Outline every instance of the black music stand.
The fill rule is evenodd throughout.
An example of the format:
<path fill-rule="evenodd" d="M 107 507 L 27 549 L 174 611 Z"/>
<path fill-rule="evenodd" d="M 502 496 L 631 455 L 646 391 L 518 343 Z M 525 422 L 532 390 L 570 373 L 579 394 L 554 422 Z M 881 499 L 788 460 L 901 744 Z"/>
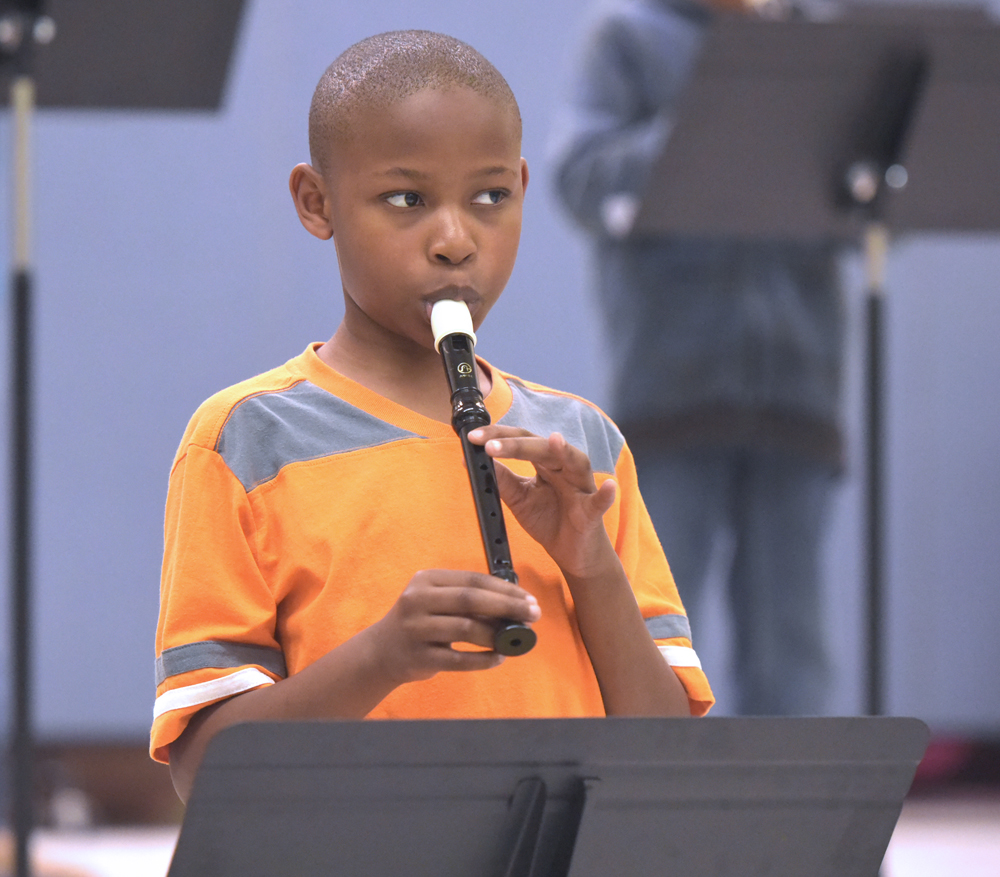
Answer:
<path fill-rule="evenodd" d="M 35 107 L 71 108 L 215 110 L 220 104 L 228 65 L 243 4 L 241 0 L 175 0 L 169 3 L 138 3 L 133 0 L 93 0 L 83 3 L 72 0 L 0 0 L 0 82 L 9 93 L 14 124 L 13 187 L 13 254 L 11 278 L 11 594 L 13 727 L 11 751 L 16 874 L 21 877 L 31 874 L 27 843 L 32 829 L 33 741 L 31 711 L 32 477 L 32 271 L 30 247 L 30 128 Z"/>
<path fill-rule="evenodd" d="M 629 877 L 665 871 L 692 877 L 743 877 L 747 875 L 869 877 L 877 872 L 930 732 L 918 719 L 858 718 L 578 719 L 254 723 L 226 729 L 212 742 L 196 779 L 168 877 L 251 877 L 277 874 L 357 876 L 400 874 L 412 877 Z"/>
<path fill-rule="evenodd" d="M 677 124 L 655 168 L 632 230 L 634 236 L 672 235 L 863 242 L 867 267 L 867 427 L 866 450 L 867 572 L 867 708 L 875 716 L 883 711 L 882 597 L 883 583 L 883 386 L 884 258 L 889 233 L 944 231 L 968 232 L 1000 229 L 1000 198 L 983 196 L 1000 188 L 1000 27 L 979 9 L 904 5 L 846 5 L 838 17 L 823 21 L 765 21 L 736 16 L 723 16 L 710 32 L 691 83 L 679 107 Z"/>

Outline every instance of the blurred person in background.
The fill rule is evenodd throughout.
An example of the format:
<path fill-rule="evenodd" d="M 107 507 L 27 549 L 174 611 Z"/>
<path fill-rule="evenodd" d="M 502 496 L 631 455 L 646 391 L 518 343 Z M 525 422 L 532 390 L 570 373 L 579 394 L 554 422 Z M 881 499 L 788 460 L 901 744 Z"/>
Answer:
<path fill-rule="evenodd" d="M 766 13 L 735 0 L 614 0 L 592 9 L 572 73 L 571 90 L 553 137 L 554 176 L 559 199 L 592 242 L 594 275 L 612 357 L 611 409 L 634 453 L 643 495 L 695 628 L 704 611 L 706 584 L 721 549 L 726 551 L 725 593 L 731 627 L 735 713 L 765 715 L 807 715 L 824 713 L 830 678 L 822 615 L 821 546 L 844 453 L 839 418 L 844 318 L 837 249 L 833 242 L 629 235 L 655 161 L 663 152 L 709 27 L 718 15 Z"/>

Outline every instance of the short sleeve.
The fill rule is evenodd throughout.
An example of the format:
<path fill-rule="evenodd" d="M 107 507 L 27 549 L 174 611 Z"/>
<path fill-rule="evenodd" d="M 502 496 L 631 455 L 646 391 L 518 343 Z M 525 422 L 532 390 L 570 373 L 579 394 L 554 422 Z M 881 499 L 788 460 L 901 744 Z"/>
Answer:
<path fill-rule="evenodd" d="M 615 468 L 620 493 L 618 531 L 614 536 L 616 549 L 628 577 L 647 628 L 664 658 L 674 671 L 686 690 L 692 716 L 704 716 L 716 701 L 692 642 L 691 627 L 667 561 L 639 491 L 634 463 L 630 450 L 624 445 Z"/>
<path fill-rule="evenodd" d="M 181 735 L 192 715 L 209 704 L 273 682 L 286 676 L 285 660 L 276 636 L 276 603 L 258 564 L 255 521 L 245 490 L 216 451 L 192 445 L 179 455 L 171 473 L 166 508 L 160 610 L 156 639 L 156 697 L 150 745 L 151 757 L 167 763 L 169 745 Z"/>

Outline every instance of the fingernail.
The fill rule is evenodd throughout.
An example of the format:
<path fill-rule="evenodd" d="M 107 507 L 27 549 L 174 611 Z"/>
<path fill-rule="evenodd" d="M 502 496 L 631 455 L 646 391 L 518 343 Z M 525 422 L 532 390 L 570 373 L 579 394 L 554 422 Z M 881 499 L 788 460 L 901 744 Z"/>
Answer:
<path fill-rule="evenodd" d="M 499 452 L 501 448 L 501 444 L 499 440 L 491 440 L 484 446 L 489 450 L 495 452 Z"/>

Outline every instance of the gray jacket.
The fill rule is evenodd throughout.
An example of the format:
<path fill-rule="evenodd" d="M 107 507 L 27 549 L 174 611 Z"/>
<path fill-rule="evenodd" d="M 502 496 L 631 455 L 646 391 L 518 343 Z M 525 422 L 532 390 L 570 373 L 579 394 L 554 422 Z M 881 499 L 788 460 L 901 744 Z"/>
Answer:
<path fill-rule="evenodd" d="M 606 319 L 614 366 L 612 412 L 632 446 L 646 440 L 679 446 L 709 443 L 785 448 L 839 464 L 841 453 L 839 422 L 843 318 L 836 249 L 833 243 L 667 237 L 654 239 L 620 236 L 621 227 L 641 197 L 653 163 L 667 142 L 679 100 L 690 76 L 711 19 L 708 9 L 692 0 L 626 0 L 602 6 L 587 31 L 568 103 L 554 131 L 554 168 L 558 195 L 573 218 L 592 236 L 598 294 Z"/>

